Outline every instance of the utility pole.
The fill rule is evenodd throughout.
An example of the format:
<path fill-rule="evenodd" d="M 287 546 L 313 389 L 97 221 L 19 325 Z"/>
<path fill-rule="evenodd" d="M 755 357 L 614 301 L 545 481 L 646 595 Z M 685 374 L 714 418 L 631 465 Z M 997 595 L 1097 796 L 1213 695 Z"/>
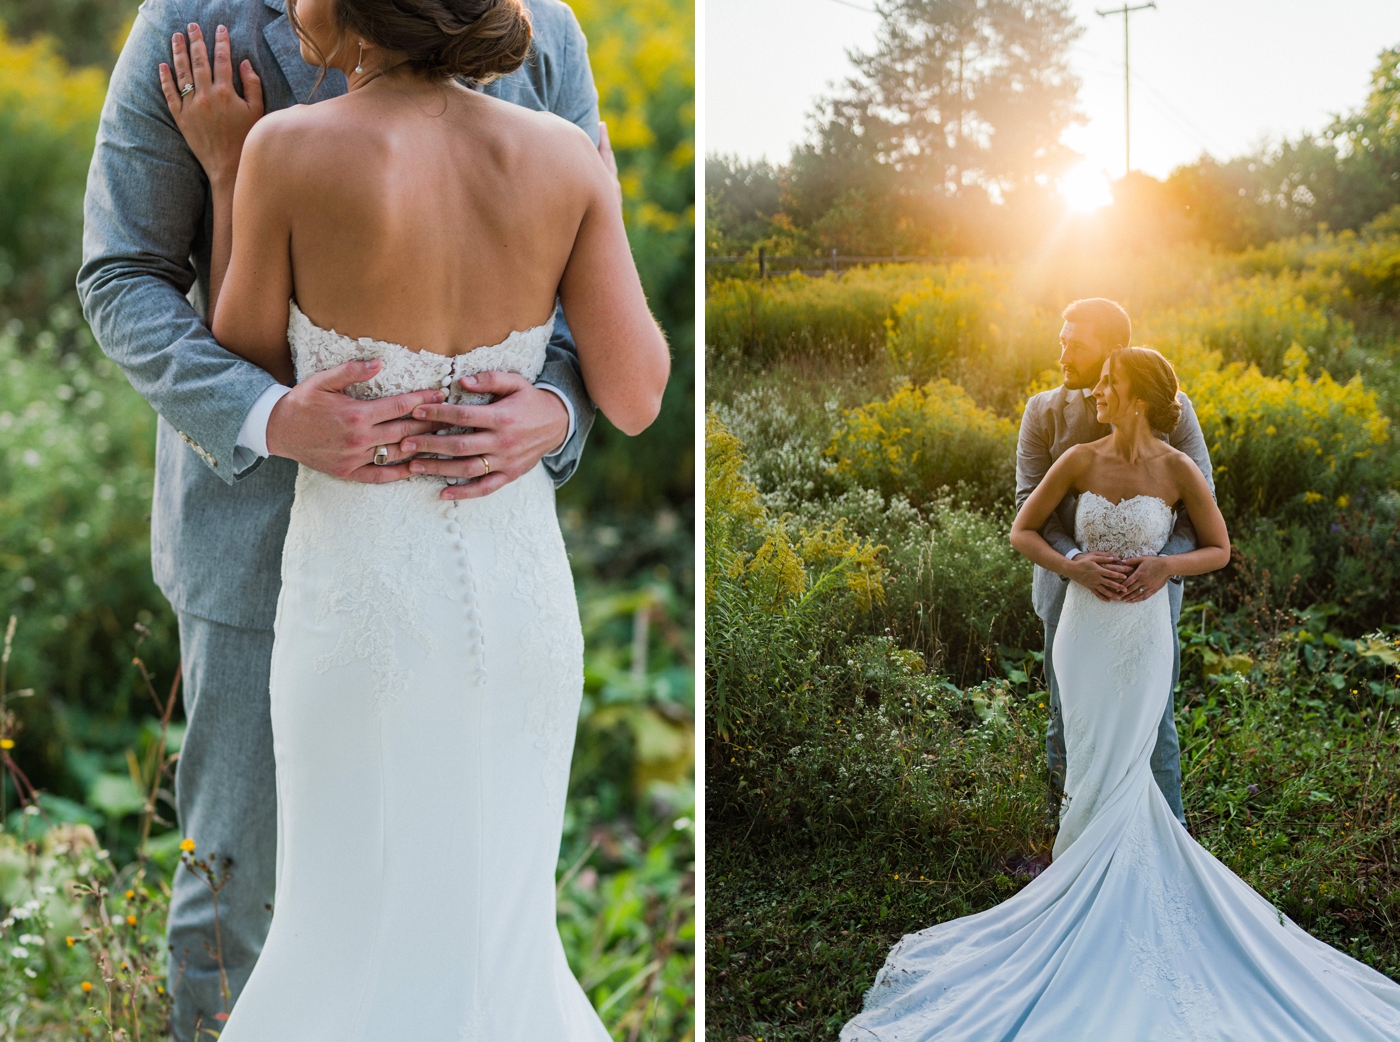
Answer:
<path fill-rule="evenodd" d="M 1125 107 L 1125 175 L 1131 171 L 1130 150 L 1130 90 L 1129 67 L 1129 17 L 1131 13 L 1148 9 L 1156 9 L 1156 4 L 1151 0 L 1147 3 L 1132 7 L 1125 5 L 1119 9 L 1096 10 L 1096 14 L 1102 17 L 1122 15 L 1124 20 Z"/>

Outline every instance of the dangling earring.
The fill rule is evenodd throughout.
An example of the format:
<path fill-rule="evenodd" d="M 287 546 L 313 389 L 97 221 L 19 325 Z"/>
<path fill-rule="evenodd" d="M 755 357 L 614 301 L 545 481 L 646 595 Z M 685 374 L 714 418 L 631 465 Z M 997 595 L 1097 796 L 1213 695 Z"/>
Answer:
<path fill-rule="evenodd" d="M 358 74 L 363 73 L 363 41 L 359 41 L 359 57 L 354 72 Z"/>

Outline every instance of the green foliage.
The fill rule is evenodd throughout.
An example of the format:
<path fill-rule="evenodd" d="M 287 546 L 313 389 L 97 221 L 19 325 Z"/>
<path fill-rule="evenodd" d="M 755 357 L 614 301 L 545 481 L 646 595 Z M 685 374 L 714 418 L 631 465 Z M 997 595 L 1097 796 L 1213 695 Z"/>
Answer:
<path fill-rule="evenodd" d="M 1301 280 L 1285 270 L 1274 276 L 1257 276 L 1227 284 L 1207 302 L 1151 319 L 1147 334 L 1164 342 L 1161 349 L 1170 351 L 1168 344 L 1199 344 L 1220 354 L 1224 360 L 1256 366 L 1264 373 L 1273 377 L 1284 373 L 1286 356 L 1295 346 L 1304 352 L 1304 363 L 1334 366 L 1349 347 L 1353 332 L 1352 324 L 1326 306 L 1336 294 L 1336 284 L 1318 286 L 1318 279 Z"/>
<path fill-rule="evenodd" d="M 93 140 L 105 90 L 105 77 L 96 70 L 71 71 L 45 39 L 26 44 L 12 43 L 0 21 L 0 321 L 9 315 L 41 319 L 52 302 L 71 294 L 80 255 L 82 197 Z"/>
<path fill-rule="evenodd" d="M 730 278 L 712 285 L 707 295 L 706 332 L 710 353 L 737 353 L 759 364 L 788 355 L 842 352 L 861 360 L 870 358 L 884 341 L 886 321 L 890 308 L 887 290 L 872 277 L 874 269 L 860 269 L 860 275 L 807 277 L 799 273 L 766 282 Z"/>
<path fill-rule="evenodd" d="M 900 831 L 855 828 L 851 820 L 792 822 L 781 834 L 749 833 L 747 819 L 709 831 L 707 847 L 707 1024 L 717 1038 L 830 1039 L 855 1012 L 892 944 L 904 934 L 999 904 L 1025 884 L 1024 857 L 1048 849 L 1054 832 L 1044 824 L 1043 690 L 988 686 L 951 712 L 921 780 L 902 780 L 923 809 L 917 824 Z M 1261 634 L 1243 619 L 1224 624 L 1208 608 L 1183 618 L 1183 692 L 1177 696 L 1187 816 L 1194 835 L 1209 851 L 1308 931 L 1393 977 L 1400 977 L 1400 887 L 1395 856 L 1400 814 L 1392 784 L 1400 761 L 1395 715 L 1400 711 L 1400 648 L 1392 637 L 1350 641 L 1327 630 L 1325 614 L 1285 613 L 1281 630 Z M 844 717 L 825 743 L 832 748 L 866 741 L 863 725 Z M 858 790 L 876 778 L 852 771 L 855 751 L 843 760 Z M 864 793 L 862 802 L 894 798 L 888 787 Z M 764 750 L 745 753 L 760 776 Z"/>
<path fill-rule="evenodd" d="M 158 634 L 159 653 L 152 666 L 168 677 L 177 657 L 173 620 L 150 575 L 148 511 L 152 492 L 155 416 L 110 362 L 102 357 L 72 310 L 58 308 L 47 330 L 30 339 L 14 328 L 0 336 L 0 568 L 0 610 L 20 617 L 10 678 L 44 695 L 19 704 L 21 724 L 16 754 L 38 785 L 83 803 L 105 777 L 128 775 L 122 750 L 137 741 L 136 724 L 144 701 L 129 665 L 136 640 L 133 623 L 142 622 Z M 115 763 L 102 764 L 101 754 L 116 754 Z"/>
<path fill-rule="evenodd" d="M 957 487 L 965 489 L 974 501 L 984 506 L 1009 503 L 1014 486 L 1014 459 L 1017 431 L 1013 423 L 977 406 L 963 390 L 943 379 L 918 388 L 904 383 L 887 398 L 846 412 L 833 434 L 826 453 L 836 461 L 836 471 L 862 487 L 877 489 L 887 497 L 901 493 L 917 506 L 930 501 L 942 488 Z"/>
<path fill-rule="evenodd" d="M 624 191 L 624 209 L 629 239 L 650 304 L 672 347 L 672 372 L 658 420 L 637 438 L 626 437 L 599 415 L 577 475 L 561 491 L 561 502 L 595 513 L 613 510 L 625 513 L 649 510 L 663 500 L 687 514 L 693 509 L 694 461 L 694 15 L 691 0 L 631 0 L 604 3 L 597 0 L 575 0 L 572 5 L 588 38 L 591 65 L 599 92 L 601 117 L 608 127 Z"/>

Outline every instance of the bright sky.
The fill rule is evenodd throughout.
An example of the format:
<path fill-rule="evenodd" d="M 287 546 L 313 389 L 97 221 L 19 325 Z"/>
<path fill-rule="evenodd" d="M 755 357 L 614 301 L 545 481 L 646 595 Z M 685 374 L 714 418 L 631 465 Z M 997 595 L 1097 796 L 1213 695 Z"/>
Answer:
<path fill-rule="evenodd" d="M 1362 103 L 1379 50 L 1400 43 L 1400 4 L 1394 0 L 1157 0 L 1158 7 L 1131 15 L 1133 168 L 1161 177 L 1205 151 L 1223 159 L 1248 151 L 1263 140 L 1322 128 L 1333 115 Z M 782 161 L 804 136 L 813 99 L 851 72 L 845 49 L 870 47 L 878 21 L 872 0 L 706 0 L 705 151 Z M 1064 141 L 1114 178 L 1122 175 L 1124 162 L 1123 17 L 1099 18 L 1094 12 L 1123 0 L 1072 0 L 1071 6 L 1086 31 L 1072 51 L 1072 63 L 1083 83 L 1079 99 L 1088 124 L 1069 130 Z"/>

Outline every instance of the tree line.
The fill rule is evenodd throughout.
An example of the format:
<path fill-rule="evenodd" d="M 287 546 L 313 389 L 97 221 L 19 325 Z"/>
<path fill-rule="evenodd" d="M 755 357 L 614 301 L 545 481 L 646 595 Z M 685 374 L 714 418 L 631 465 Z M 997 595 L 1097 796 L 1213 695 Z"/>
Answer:
<path fill-rule="evenodd" d="M 854 74 L 815 104 L 810 134 L 783 165 L 713 154 L 706 160 L 706 244 L 709 255 L 743 254 L 765 246 L 770 254 L 908 255 L 1014 253 L 1042 243 L 1063 218 L 1055 182 L 1079 157 L 1059 142 L 1065 129 L 1082 118 L 1076 107 L 1080 83 L 1069 65 L 1069 48 L 1082 32 L 1064 0 L 894 0 L 880 6 L 881 24 L 871 50 L 851 53 Z M 1153 243 L 1195 239 L 1233 250 L 1315 230 L 1358 228 L 1400 202 L 1400 45 L 1380 51 L 1366 101 L 1319 130 L 1226 161 L 1205 154 L 1161 180 L 1135 172 L 1115 183 L 1105 222 Z"/>

